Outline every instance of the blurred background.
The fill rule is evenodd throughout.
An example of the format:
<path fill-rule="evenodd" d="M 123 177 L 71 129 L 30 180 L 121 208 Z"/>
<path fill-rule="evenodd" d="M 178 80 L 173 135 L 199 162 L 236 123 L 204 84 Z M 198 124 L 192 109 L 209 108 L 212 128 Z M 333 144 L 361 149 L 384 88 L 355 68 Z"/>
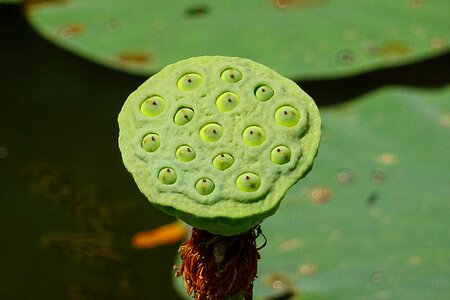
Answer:
<path fill-rule="evenodd" d="M 450 292 L 449 216 L 450 208 L 450 91 L 449 28 L 450 6 L 443 0 L 356 1 L 308 0 L 220 1 L 171 1 L 3 0 L 0 4 L 0 238 L 0 299 L 186 299 L 181 281 L 173 278 L 177 250 L 187 230 L 173 218 L 158 211 L 149 204 L 123 166 L 117 144 L 117 116 L 126 97 L 149 77 L 166 65 L 188 57 L 202 55 L 222 55 L 246 57 L 262 63 L 297 82 L 318 103 L 323 119 L 322 144 L 313 171 L 288 192 L 277 214 L 265 221 L 262 228 L 269 244 L 262 250 L 255 290 L 256 299 L 439 299 L 447 299 Z"/>

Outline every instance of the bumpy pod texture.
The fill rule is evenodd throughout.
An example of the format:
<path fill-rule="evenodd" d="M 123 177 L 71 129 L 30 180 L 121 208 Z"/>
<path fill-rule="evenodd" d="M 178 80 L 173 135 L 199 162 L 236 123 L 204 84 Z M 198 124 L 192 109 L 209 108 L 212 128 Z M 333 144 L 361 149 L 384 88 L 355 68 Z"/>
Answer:
<path fill-rule="evenodd" d="M 233 57 L 205 56 L 184 60 L 168 66 L 149 79 L 128 97 L 119 115 L 119 145 L 125 166 L 132 174 L 139 188 L 153 204 L 162 210 L 183 220 L 194 227 L 225 236 L 235 235 L 250 229 L 275 212 L 285 192 L 311 169 L 319 145 L 321 124 L 318 110 L 312 99 L 293 82 L 262 65 L 247 59 Z"/>

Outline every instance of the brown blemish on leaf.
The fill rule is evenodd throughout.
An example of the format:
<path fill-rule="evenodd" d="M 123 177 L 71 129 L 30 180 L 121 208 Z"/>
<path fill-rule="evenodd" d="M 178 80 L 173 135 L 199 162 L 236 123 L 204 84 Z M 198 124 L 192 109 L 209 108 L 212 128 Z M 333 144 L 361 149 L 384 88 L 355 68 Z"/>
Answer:
<path fill-rule="evenodd" d="M 439 122 L 442 126 L 446 127 L 450 127 L 450 113 L 446 114 L 442 114 L 439 118 Z"/>
<path fill-rule="evenodd" d="M 343 184 L 352 182 L 353 180 L 353 175 L 350 169 L 342 169 L 338 171 L 336 175 L 336 179 L 338 182 Z"/>
<path fill-rule="evenodd" d="M 283 252 L 287 252 L 301 247 L 303 243 L 300 239 L 296 238 L 292 239 L 291 239 L 282 243 L 278 246 L 278 249 Z"/>
<path fill-rule="evenodd" d="M 407 53 L 411 50 L 409 46 L 407 44 L 400 42 L 389 42 L 382 45 L 379 50 L 379 55 L 383 57 L 387 57 L 398 56 L 403 55 Z"/>
<path fill-rule="evenodd" d="M 326 187 L 319 187 L 312 189 L 308 194 L 308 196 L 312 202 L 319 203 L 324 203 L 329 201 L 332 195 L 332 193 L 330 189 Z"/>
<path fill-rule="evenodd" d="M 430 46 L 434 49 L 438 50 L 446 48 L 447 44 L 444 38 L 437 36 L 432 38 L 431 38 L 430 42 Z"/>
<path fill-rule="evenodd" d="M 316 274 L 317 272 L 317 268 L 315 265 L 311 264 L 305 264 L 298 267 L 298 271 L 301 275 L 306 276 L 312 276 Z"/>
<path fill-rule="evenodd" d="M 411 256 L 408 260 L 408 264 L 412 266 L 417 266 L 422 264 L 422 257 L 418 256 Z"/>
<path fill-rule="evenodd" d="M 128 64 L 145 64 L 150 62 L 151 61 L 151 57 L 149 54 L 137 52 L 132 52 L 128 53 L 122 53 L 117 55 L 117 58 L 122 62 Z"/>
<path fill-rule="evenodd" d="M 272 4 L 278 8 L 283 9 L 292 9 L 313 5 L 323 4 L 327 1 L 323 0 L 271 0 Z"/>
<path fill-rule="evenodd" d="M 381 164 L 386 165 L 390 165 L 394 164 L 397 160 L 397 158 L 394 154 L 390 153 L 382 153 L 376 157 L 376 161 Z"/>
<path fill-rule="evenodd" d="M 372 182 L 377 184 L 383 182 L 385 179 L 385 173 L 383 171 L 379 170 L 376 170 L 372 172 L 370 176 Z"/>
<path fill-rule="evenodd" d="M 69 1 L 65 0 L 24 0 L 23 4 L 24 4 L 25 11 L 28 13 L 30 13 L 37 9 L 43 8 L 49 6 L 57 5 L 61 5 L 66 3 Z"/>
<path fill-rule="evenodd" d="M 64 27 L 60 30 L 60 34 L 65 38 L 70 39 L 68 38 L 73 38 L 80 35 L 80 34 L 84 32 L 84 28 L 79 24 L 72 24 Z"/>

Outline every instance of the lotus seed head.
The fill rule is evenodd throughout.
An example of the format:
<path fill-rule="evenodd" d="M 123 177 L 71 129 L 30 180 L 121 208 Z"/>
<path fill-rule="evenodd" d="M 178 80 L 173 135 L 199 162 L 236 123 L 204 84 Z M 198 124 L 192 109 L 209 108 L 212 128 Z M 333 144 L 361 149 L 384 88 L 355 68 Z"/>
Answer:
<path fill-rule="evenodd" d="M 217 107 L 222 111 L 225 112 L 229 111 L 233 109 L 239 104 L 240 100 L 238 95 L 234 93 L 230 92 L 226 92 L 222 94 L 217 98 L 216 103 Z"/>
<path fill-rule="evenodd" d="M 229 68 L 231 69 L 227 69 L 221 73 L 221 78 L 225 83 L 235 83 L 239 82 L 242 78 L 242 73 L 239 71 L 235 69 Z"/>
<path fill-rule="evenodd" d="M 162 97 L 158 96 L 152 96 L 148 98 L 147 98 L 141 105 L 140 109 L 143 114 L 147 116 L 154 117 L 162 113 L 163 112 L 166 105 L 166 102 Z"/>
<path fill-rule="evenodd" d="M 180 161 L 187 162 L 192 161 L 195 157 L 196 156 L 195 152 L 191 147 L 187 145 L 183 145 L 183 146 L 178 147 L 176 151 L 176 156 Z"/>
<path fill-rule="evenodd" d="M 224 153 L 217 155 L 213 160 L 213 166 L 217 169 L 223 171 L 229 168 L 234 163 L 234 159 L 231 155 L 226 153 Z"/>
<path fill-rule="evenodd" d="M 160 145 L 160 136 L 154 133 L 150 133 L 145 136 L 142 141 L 142 147 L 145 151 L 150 152 L 154 152 L 159 149 Z"/>
<path fill-rule="evenodd" d="M 177 175 L 174 169 L 173 169 L 169 167 L 161 169 L 158 175 L 159 180 L 164 184 L 169 185 L 170 185 L 176 182 L 177 178 Z"/>
<path fill-rule="evenodd" d="M 181 61 L 168 66 L 150 78 L 128 97 L 119 115 L 119 145 L 125 165 L 132 174 L 140 190 L 160 209 L 179 218 L 196 228 L 220 235 L 231 236 L 246 232 L 275 212 L 287 190 L 310 170 L 316 153 L 320 138 L 320 118 L 317 108 L 311 98 L 299 88 L 296 83 L 253 61 L 235 57 L 205 56 Z"/>
<path fill-rule="evenodd" d="M 204 125 L 200 130 L 200 135 L 202 139 L 206 142 L 215 142 L 219 140 L 222 136 L 223 132 L 223 127 L 220 125 L 216 123 L 211 123 Z"/>
<path fill-rule="evenodd" d="M 202 81 L 202 76 L 196 73 L 188 73 L 181 77 L 178 81 L 177 85 L 180 90 L 185 91 L 189 91 L 193 90 L 201 85 Z"/>
<path fill-rule="evenodd" d="M 252 192 L 256 191 L 260 187 L 261 183 L 260 177 L 257 174 L 248 172 L 250 173 L 244 173 L 238 176 L 236 180 L 236 185 L 239 190 L 246 192 Z"/>
<path fill-rule="evenodd" d="M 260 127 L 258 126 L 249 126 L 243 131 L 242 138 L 244 142 L 248 145 L 252 146 L 256 146 L 260 145 L 265 141 L 266 137 L 265 131 Z"/>
<path fill-rule="evenodd" d="M 296 126 L 300 118 L 300 113 L 294 107 L 290 106 L 283 106 L 279 108 L 278 108 L 275 113 L 274 118 L 277 124 L 278 124 L 285 127 L 291 127 Z"/>
<path fill-rule="evenodd" d="M 181 126 L 186 124 L 191 121 L 194 115 L 194 111 L 190 108 L 180 108 L 176 113 L 174 117 L 174 123 L 177 125 Z"/>
<path fill-rule="evenodd" d="M 279 165 L 283 165 L 289 162 L 291 158 L 291 152 L 289 148 L 285 146 L 281 145 L 276 147 L 271 151 L 271 159 L 274 163 Z"/>
<path fill-rule="evenodd" d="M 264 102 L 270 99 L 274 94 L 274 93 L 273 89 L 265 85 L 264 85 L 257 87 L 257 89 L 255 91 L 255 95 L 258 100 Z"/>
<path fill-rule="evenodd" d="M 199 180 L 198 180 L 195 186 L 196 191 L 202 195 L 207 195 L 211 193 L 212 193 L 215 188 L 213 181 L 207 178 L 203 178 Z"/>

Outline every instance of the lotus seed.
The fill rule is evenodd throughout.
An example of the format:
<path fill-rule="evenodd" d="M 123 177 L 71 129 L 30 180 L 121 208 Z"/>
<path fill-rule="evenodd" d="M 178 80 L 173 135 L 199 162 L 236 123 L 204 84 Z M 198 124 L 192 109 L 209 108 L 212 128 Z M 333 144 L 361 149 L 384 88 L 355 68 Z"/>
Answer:
<path fill-rule="evenodd" d="M 256 146 L 260 145 L 265 141 L 266 137 L 265 131 L 260 127 L 258 126 L 248 126 L 243 132 L 242 138 L 244 142 L 248 145 L 252 146 Z"/>
<path fill-rule="evenodd" d="M 229 111 L 233 109 L 239 104 L 240 100 L 238 95 L 234 93 L 230 92 L 226 92 L 222 94 L 217 98 L 216 103 L 217 107 L 222 111 L 225 112 Z"/>
<path fill-rule="evenodd" d="M 162 97 L 158 96 L 152 96 L 148 98 L 147 98 L 141 105 L 140 109 L 143 114 L 147 116 L 153 117 L 158 115 L 162 113 L 163 112 L 166 105 L 166 102 Z"/>
<path fill-rule="evenodd" d="M 282 126 L 288 127 L 292 127 L 296 125 L 300 119 L 300 115 L 298 111 L 294 107 L 288 106 L 282 106 L 276 110 L 274 118 L 275 118 L 276 123 Z"/>
<path fill-rule="evenodd" d="M 202 139 L 206 142 L 213 142 L 217 141 L 221 138 L 223 133 L 223 129 L 222 126 L 216 123 L 210 123 L 203 126 L 200 131 L 200 135 Z"/>
<path fill-rule="evenodd" d="M 188 73 L 181 77 L 178 81 L 177 85 L 180 90 L 185 91 L 189 91 L 194 89 L 198 87 L 202 82 L 202 76 L 198 74 L 194 73 Z"/>
<path fill-rule="evenodd" d="M 195 186 L 195 188 L 200 194 L 205 195 L 212 193 L 215 188 L 213 181 L 207 178 L 203 178 L 199 180 L 198 180 Z"/>
<path fill-rule="evenodd" d="M 261 86 L 259 86 L 255 91 L 255 95 L 258 100 L 264 102 L 270 99 L 274 94 L 274 90 L 269 87 L 265 85 Z"/>
<path fill-rule="evenodd" d="M 174 169 L 170 168 L 164 168 L 160 170 L 158 177 L 159 179 L 163 184 L 170 185 L 176 182 L 177 178 L 177 175 Z"/>
<path fill-rule="evenodd" d="M 150 152 L 154 152 L 159 149 L 160 145 L 160 138 L 157 134 L 153 133 L 150 133 L 145 136 L 142 141 L 142 147 L 145 151 Z"/>
<path fill-rule="evenodd" d="M 221 78 L 225 83 L 235 83 L 239 82 L 242 78 L 242 74 L 238 70 L 229 68 L 231 69 L 227 69 L 221 73 Z"/>
<path fill-rule="evenodd" d="M 244 173 L 240 175 L 239 175 L 237 179 L 236 180 L 236 185 L 241 191 L 248 192 L 252 192 L 256 191 L 260 187 L 261 181 L 258 175 L 253 173 Z"/>
<path fill-rule="evenodd" d="M 192 161 L 195 157 L 196 155 L 194 151 L 191 146 L 186 145 L 185 145 L 178 147 L 178 149 L 176 151 L 176 156 L 180 161 L 187 162 Z"/>
<path fill-rule="evenodd" d="M 224 153 L 217 155 L 213 160 L 213 166 L 217 169 L 223 171 L 229 168 L 234 162 L 234 158 L 229 154 Z"/>
<path fill-rule="evenodd" d="M 288 163 L 290 160 L 291 156 L 291 152 L 289 148 L 281 145 L 276 147 L 271 151 L 271 160 L 276 164 L 282 165 Z"/>
<path fill-rule="evenodd" d="M 180 108 L 176 113 L 174 117 L 174 123 L 177 125 L 181 126 L 186 124 L 190 121 L 191 121 L 194 115 L 194 111 L 192 109 L 188 108 Z"/>

